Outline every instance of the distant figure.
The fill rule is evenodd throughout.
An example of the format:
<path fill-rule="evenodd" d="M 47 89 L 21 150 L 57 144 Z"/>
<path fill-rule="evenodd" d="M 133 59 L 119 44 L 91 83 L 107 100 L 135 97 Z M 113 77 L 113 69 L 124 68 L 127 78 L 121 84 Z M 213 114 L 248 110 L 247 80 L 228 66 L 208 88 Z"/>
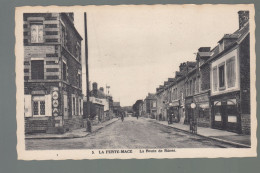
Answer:
<path fill-rule="evenodd" d="M 122 123 L 124 120 L 124 114 L 122 112 L 121 117 Z"/>
<path fill-rule="evenodd" d="M 162 114 L 160 112 L 159 117 L 159 121 L 162 121 Z"/>
<path fill-rule="evenodd" d="M 140 114 L 136 114 L 137 120 L 139 115 Z"/>

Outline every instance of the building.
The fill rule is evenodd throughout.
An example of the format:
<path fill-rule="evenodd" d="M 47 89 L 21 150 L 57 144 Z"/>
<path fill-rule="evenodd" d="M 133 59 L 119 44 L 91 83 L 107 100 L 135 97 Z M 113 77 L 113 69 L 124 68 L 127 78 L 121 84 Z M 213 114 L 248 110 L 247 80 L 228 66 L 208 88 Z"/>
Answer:
<path fill-rule="evenodd" d="M 116 117 L 122 116 L 119 114 L 121 113 L 121 109 L 120 102 L 113 102 L 113 112 Z"/>
<path fill-rule="evenodd" d="M 211 115 L 210 96 L 210 64 L 208 61 L 214 49 L 211 52 L 210 47 L 200 47 L 198 50 L 196 58 L 197 65 L 196 68 L 196 79 L 197 83 L 196 84 L 194 98 L 193 100 L 196 105 L 195 111 L 194 112 L 194 116 L 195 116 L 197 120 L 198 126 L 205 127 L 211 127 Z"/>
<path fill-rule="evenodd" d="M 98 84 L 95 82 L 93 82 L 92 87 L 92 89 L 89 94 L 90 98 L 89 98 L 91 103 L 90 104 L 90 115 L 91 119 L 96 119 L 100 122 L 104 121 L 106 119 L 107 113 L 108 111 L 109 113 L 109 103 L 107 100 L 106 96 L 104 92 L 104 88 L 102 87 L 101 86 L 98 90 Z"/>
<path fill-rule="evenodd" d="M 219 43 L 215 49 L 211 58 L 210 57 L 211 69 L 211 75 L 210 73 L 211 81 L 210 83 L 211 87 L 211 94 L 210 98 L 212 110 L 212 127 L 214 128 L 231 131 L 239 133 L 250 134 L 250 44 L 249 21 L 249 11 L 238 11 L 239 19 L 239 29 L 231 34 L 225 34 L 218 43 Z"/>
<path fill-rule="evenodd" d="M 74 26 L 74 13 L 24 13 L 23 19 L 24 37 L 24 100 L 25 106 L 24 110 L 25 114 L 25 133 L 41 132 L 54 133 L 60 132 L 61 133 L 67 130 L 81 127 L 82 125 L 83 106 L 82 95 L 82 74 L 81 51 L 81 44 L 82 38 Z"/>
<path fill-rule="evenodd" d="M 156 99 L 155 94 L 149 93 L 148 94 L 148 95 L 144 100 L 143 104 L 144 116 L 147 117 L 151 118 L 155 118 L 157 109 L 156 103 Z"/>

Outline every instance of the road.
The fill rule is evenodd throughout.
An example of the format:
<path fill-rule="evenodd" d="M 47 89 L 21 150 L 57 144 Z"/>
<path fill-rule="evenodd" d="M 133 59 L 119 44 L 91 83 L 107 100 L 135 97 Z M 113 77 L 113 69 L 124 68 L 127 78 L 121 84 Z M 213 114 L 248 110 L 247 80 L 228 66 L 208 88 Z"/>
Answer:
<path fill-rule="evenodd" d="M 133 117 L 126 117 L 123 122 L 117 121 L 109 125 L 98 131 L 91 134 L 86 137 L 82 138 L 66 139 L 34 139 L 26 140 L 26 150 L 46 150 L 73 149 L 102 149 L 129 148 L 133 149 L 144 148 L 223 148 L 232 147 L 232 146 L 225 144 L 212 140 L 195 135 L 180 131 L 170 127 L 156 123 L 153 120 L 141 118 L 137 119 Z"/>

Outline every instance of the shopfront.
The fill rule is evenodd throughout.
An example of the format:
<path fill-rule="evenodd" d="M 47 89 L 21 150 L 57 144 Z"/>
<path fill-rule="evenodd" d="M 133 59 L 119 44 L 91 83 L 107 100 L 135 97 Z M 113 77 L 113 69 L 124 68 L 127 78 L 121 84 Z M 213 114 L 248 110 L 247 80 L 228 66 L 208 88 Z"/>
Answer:
<path fill-rule="evenodd" d="M 184 124 L 189 124 L 191 119 L 193 115 L 194 110 L 191 108 L 191 103 L 193 103 L 193 96 L 189 96 L 191 97 L 186 97 L 185 100 L 185 117 Z"/>
<path fill-rule="evenodd" d="M 103 100 L 98 98 L 92 97 L 90 97 L 90 102 L 92 103 L 91 106 L 90 112 L 91 118 L 93 118 L 99 121 L 100 122 L 104 121 L 105 117 L 104 116 L 104 104 L 105 104 Z"/>
<path fill-rule="evenodd" d="M 171 116 L 173 122 L 178 123 L 180 120 L 179 108 L 180 106 L 179 100 L 175 101 L 174 101 L 170 103 L 169 102 L 169 106 L 167 110 L 167 115 L 168 117 Z"/>
<path fill-rule="evenodd" d="M 212 127 L 218 129 L 230 131 L 238 133 L 241 133 L 241 116 L 239 112 L 240 100 L 239 95 L 239 91 L 238 93 L 234 92 L 234 93 L 223 95 L 217 97 L 213 97 L 211 98 L 212 112 Z"/>
<path fill-rule="evenodd" d="M 209 95 L 207 91 L 206 93 L 204 93 L 194 96 L 194 102 L 196 105 L 195 115 L 197 119 L 198 125 L 198 126 L 205 127 L 210 127 L 211 125 L 211 120 L 210 113 L 211 115 L 210 108 Z"/>

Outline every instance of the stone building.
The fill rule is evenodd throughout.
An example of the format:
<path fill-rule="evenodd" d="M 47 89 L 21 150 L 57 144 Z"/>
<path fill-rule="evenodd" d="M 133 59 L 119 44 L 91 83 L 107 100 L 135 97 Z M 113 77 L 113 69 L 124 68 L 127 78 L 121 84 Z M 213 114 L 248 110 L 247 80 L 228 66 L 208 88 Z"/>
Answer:
<path fill-rule="evenodd" d="M 24 100 L 25 106 L 24 110 L 25 114 L 25 129 L 26 133 L 39 132 L 46 132 L 50 133 L 63 132 L 70 129 L 82 127 L 83 104 L 82 97 L 82 74 L 81 51 L 81 44 L 82 38 L 74 26 L 74 13 L 25 13 L 23 17 L 24 39 Z"/>
<path fill-rule="evenodd" d="M 91 119 L 96 119 L 100 122 L 104 121 L 106 117 L 105 115 L 105 111 L 109 111 L 109 104 L 107 100 L 106 99 L 106 95 L 105 95 L 103 87 L 100 87 L 100 89 L 98 89 L 98 84 L 95 82 L 93 82 L 92 87 L 92 89 L 89 94 L 90 98 L 89 98 L 91 103 L 90 104 L 90 115 Z"/>
<path fill-rule="evenodd" d="M 155 118 L 157 110 L 156 106 L 157 102 L 156 104 L 156 99 L 155 94 L 149 93 L 148 92 L 148 96 L 144 99 L 143 104 L 144 116 L 150 118 Z"/>
<path fill-rule="evenodd" d="M 198 126 L 207 127 L 211 127 L 211 110 L 209 98 L 210 96 L 210 64 L 208 61 L 210 57 L 212 52 L 209 47 L 200 47 L 198 50 L 196 58 L 197 65 L 196 68 L 196 79 L 197 83 L 196 84 L 194 98 L 193 100 L 196 105 L 196 107 L 194 111 L 194 116 L 195 116 L 197 120 Z"/>
<path fill-rule="evenodd" d="M 215 51 L 210 59 L 211 67 L 211 75 L 210 73 L 211 81 L 211 96 L 210 98 L 212 110 L 212 127 L 215 128 L 231 131 L 239 133 L 250 134 L 250 44 L 249 21 L 249 11 L 238 11 L 239 19 L 239 29 L 231 34 L 225 34 L 221 40 L 219 41 Z"/>

